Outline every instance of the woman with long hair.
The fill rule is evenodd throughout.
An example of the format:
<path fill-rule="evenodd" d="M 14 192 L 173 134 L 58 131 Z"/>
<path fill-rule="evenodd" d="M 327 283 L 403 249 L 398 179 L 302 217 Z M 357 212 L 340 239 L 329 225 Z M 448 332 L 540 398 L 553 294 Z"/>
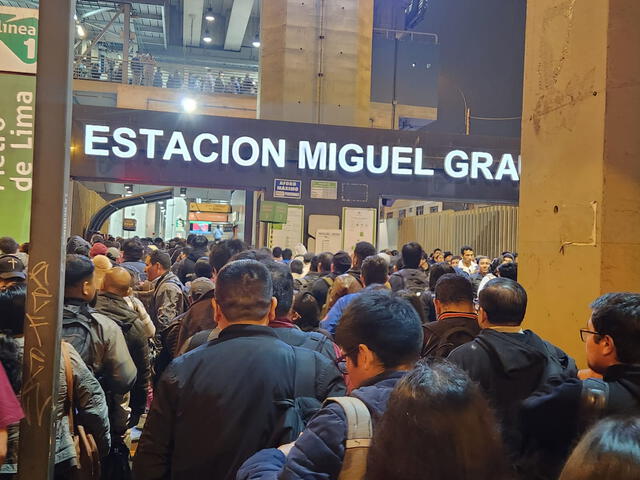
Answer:
<path fill-rule="evenodd" d="M 640 478 L 640 417 L 633 417 L 628 419 L 612 418 L 602 420 L 586 433 L 574 450 L 567 462 L 558 480 L 635 480 Z"/>
<path fill-rule="evenodd" d="M 445 360 L 437 359 L 424 359 L 396 385 L 390 397 L 387 409 L 375 431 L 368 456 L 367 480 L 458 480 L 462 479 L 485 480 L 502 480 L 511 478 L 500 436 L 494 416 L 480 390 L 463 371 Z"/>

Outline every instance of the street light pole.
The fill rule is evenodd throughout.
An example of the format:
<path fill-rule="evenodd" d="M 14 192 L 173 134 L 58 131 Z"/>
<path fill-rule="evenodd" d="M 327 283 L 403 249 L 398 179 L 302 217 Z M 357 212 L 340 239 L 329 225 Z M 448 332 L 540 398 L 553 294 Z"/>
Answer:
<path fill-rule="evenodd" d="M 61 325 L 64 287 L 65 228 L 67 213 L 67 195 L 69 176 L 72 80 L 75 0 L 40 1 L 39 16 L 39 30 L 35 117 L 32 201 L 30 233 L 30 255 L 24 339 L 23 382 L 21 397 L 25 418 L 20 425 L 20 437 L 18 478 L 22 480 L 52 479 L 56 444 L 55 419 L 59 378 Z"/>

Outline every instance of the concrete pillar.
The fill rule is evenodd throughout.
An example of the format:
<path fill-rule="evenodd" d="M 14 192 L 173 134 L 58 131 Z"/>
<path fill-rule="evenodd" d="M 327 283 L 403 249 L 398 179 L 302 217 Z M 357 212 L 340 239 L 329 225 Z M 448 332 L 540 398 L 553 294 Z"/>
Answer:
<path fill-rule="evenodd" d="M 601 0 L 594 2 L 575 0 L 535 0 L 528 2 L 522 132 L 522 171 L 520 205 L 520 278 L 529 294 L 528 326 L 565 349 L 584 366 L 584 347 L 579 340 L 578 329 L 586 325 L 590 312 L 589 303 L 602 293 L 613 291 L 640 291 L 640 136 L 638 132 L 637 112 L 640 107 L 640 56 L 637 51 L 640 40 L 640 2 L 636 0 Z"/>
<path fill-rule="evenodd" d="M 372 33 L 373 29 L 373 0 L 263 0 L 261 4 L 261 72 L 258 115 L 261 119 L 357 126 L 369 126 Z"/>

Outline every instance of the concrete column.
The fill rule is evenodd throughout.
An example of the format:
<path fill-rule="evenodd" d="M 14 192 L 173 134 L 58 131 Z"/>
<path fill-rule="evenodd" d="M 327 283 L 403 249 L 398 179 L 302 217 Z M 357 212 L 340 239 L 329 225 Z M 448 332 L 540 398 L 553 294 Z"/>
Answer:
<path fill-rule="evenodd" d="M 600 0 L 594 3 L 575 0 L 537 0 L 528 2 L 522 135 L 522 170 L 520 208 L 520 278 L 529 294 L 528 326 L 565 349 L 584 366 L 584 347 L 579 340 L 578 329 L 586 325 L 590 312 L 589 303 L 602 293 L 613 291 L 640 291 L 640 140 L 636 115 L 640 106 L 640 56 L 637 49 L 640 44 L 640 2 L 636 0 Z"/>
<path fill-rule="evenodd" d="M 261 72 L 258 117 L 262 119 L 358 126 L 367 126 L 369 122 L 372 32 L 373 28 L 373 0 L 263 0 L 261 4 Z"/>

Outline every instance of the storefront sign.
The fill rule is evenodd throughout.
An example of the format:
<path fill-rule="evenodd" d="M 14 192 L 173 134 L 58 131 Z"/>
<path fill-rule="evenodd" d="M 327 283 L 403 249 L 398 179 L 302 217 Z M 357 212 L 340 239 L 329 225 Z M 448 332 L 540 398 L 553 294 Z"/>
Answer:
<path fill-rule="evenodd" d="M 84 134 L 84 152 L 86 156 L 126 159 L 143 159 L 229 165 L 231 163 L 243 168 L 275 167 L 284 170 L 287 159 L 288 143 L 286 139 L 256 138 L 249 136 L 241 136 L 234 139 L 228 135 L 209 132 L 197 133 L 191 141 L 182 131 L 144 128 L 135 129 L 123 126 L 115 128 L 107 125 L 86 124 Z M 338 171 L 351 174 L 364 173 L 379 175 L 426 177 L 435 176 L 435 168 L 426 168 L 423 147 L 375 145 L 352 143 L 339 144 L 334 142 L 299 140 L 293 148 L 297 153 L 296 163 L 299 171 L 312 172 L 333 172 Z M 473 179 L 519 181 L 519 157 L 507 152 L 495 159 L 492 153 L 457 149 L 447 153 L 444 160 L 444 172 L 448 177 L 457 179 L 466 177 Z"/>
<path fill-rule="evenodd" d="M 132 218 L 124 218 L 123 221 L 123 225 L 122 227 L 124 231 L 136 231 L 137 225 L 137 220 Z"/>
<path fill-rule="evenodd" d="M 273 196 L 274 198 L 295 199 L 300 199 L 302 195 L 302 182 L 298 180 L 274 179 L 274 189 Z"/>
<path fill-rule="evenodd" d="M 287 223 L 288 209 L 288 204 L 280 202 L 268 201 L 263 201 L 260 207 L 259 220 L 263 222 L 282 224 Z"/>
<path fill-rule="evenodd" d="M 315 199 L 337 200 L 337 181 L 311 180 L 311 184 L 310 197 Z"/>
<path fill-rule="evenodd" d="M 0 71 L 36 74 L 38 27 L 38 10 L 0 6 Z"/>
<path fill-rule="evenodd" d="M 229 213 L 231 210 L 231 206 L 228 204 L 206 203 L 203 203 L 189 202 L 189 211 L 194 212 L 199 212 L 222 213 Z"/>

